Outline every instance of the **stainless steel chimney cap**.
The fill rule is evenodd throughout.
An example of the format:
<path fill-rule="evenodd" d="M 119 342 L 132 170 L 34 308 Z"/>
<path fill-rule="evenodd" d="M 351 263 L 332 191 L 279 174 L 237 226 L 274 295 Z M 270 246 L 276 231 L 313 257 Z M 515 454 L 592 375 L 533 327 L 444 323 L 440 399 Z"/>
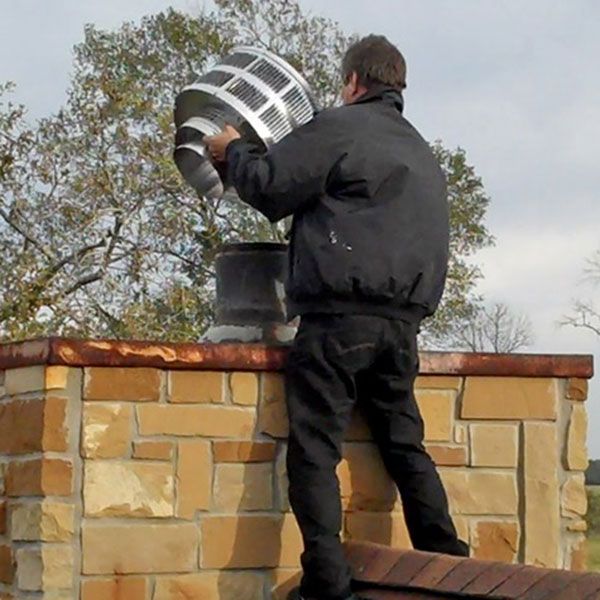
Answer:
<path fill-rule="evenodd" d="M 203 136 L 217 134 L 228 123 L 239 129 L 243 136 L 266 149 L 283 138 L 295 128 L 311 120 L 319 107 L 306 80 L 287 62 L 269 51 L 259 48 L 245 46 L 234 49 L 231 53 L 178 95 L 175 102 L 176 144 L 174 159 L 185 180 L 201 195 L 213 199 L 221 198 L 227 183 L 223 173 L 212 162 L 206 151 Z"/>

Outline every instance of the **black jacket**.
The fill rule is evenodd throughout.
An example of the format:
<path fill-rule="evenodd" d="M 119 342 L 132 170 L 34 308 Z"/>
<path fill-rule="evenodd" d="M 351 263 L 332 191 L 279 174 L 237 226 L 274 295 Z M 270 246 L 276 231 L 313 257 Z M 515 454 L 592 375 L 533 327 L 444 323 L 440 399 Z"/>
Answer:
<path fill-rule="evenodd" d="M 402 115 L 402 96 L 390 87 L 370 91 L 353 104 L 321 112 L 309 123 L 295 130 L 263 155 L 255 146 L 241 140 L 230 143 L 227 149 L 228 176 L 243 199 L 274 222 L 293 213 L 289 259 L 289 272 L 286 290 L 291 315 L 311 313 L 338 313 L 371 314 L 414 321 L 434 312 L 442 294 L 447 267 L 449 231 L 445 179 L 429 146 L 415 129 Z"/>

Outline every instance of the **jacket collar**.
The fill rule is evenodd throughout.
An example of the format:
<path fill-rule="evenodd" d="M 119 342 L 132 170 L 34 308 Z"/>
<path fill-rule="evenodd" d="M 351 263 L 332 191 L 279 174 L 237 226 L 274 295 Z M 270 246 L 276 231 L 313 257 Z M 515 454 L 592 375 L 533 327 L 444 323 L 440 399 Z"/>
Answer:
<path fill-rule="evenodd" d="M 393 87 L 382 84 L 372 86 L 368 91 L 357 99 L 354 103 L 355 104 L 365 103 L 378 100 L 395 104 L 396 107 L 401 114 L 403 112 L 404 104 L 403 96 L 399 90 Z"/>

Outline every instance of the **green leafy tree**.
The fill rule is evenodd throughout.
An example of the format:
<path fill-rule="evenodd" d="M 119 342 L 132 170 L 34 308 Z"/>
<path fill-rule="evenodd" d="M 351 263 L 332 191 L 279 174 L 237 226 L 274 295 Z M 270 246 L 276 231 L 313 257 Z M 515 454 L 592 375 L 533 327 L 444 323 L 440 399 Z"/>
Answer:
<path fill-rule="evenodd" d="M 0 235 L 5 275 L 0 285 L 0 337 L 14 339 L 57 333 L 66 335 L 128 337 L 178 340 L 199 338 L 212 317 L 215 251 L 223 242 L 272 239 L 276 234 L 265 219 L 228 193 L 220 202 L 203 202 L 184 184 L 172 161 L 174 131 L 172 112 L 175 95 L 236 44 L 258 44 L 283 56 L 304 73 L 324 107 L 337 101 L 340 82 L 338 64 L 351 39 L 332 21 L 303 12 L 295 0 L 216 0 L 216 10 L 192 16 L 171 10 L 143 18 L 139 24 L 127 23 L 114 32 L 86 26 L 83 41 L 75 47 L 73 73 L 66 101 L 58 113 L 33 124 L 27 122 L 24 107 L 9 103 L 9 86 L 0 87 Z M 481 273 L 468 262 L 474 251 L 492 242 L 483 222 L 489 200 L 462 150 L 449 151 L 437 143 L 434 148 L 448 177 L 452 228 L 452 254 L 448 284 L 441 310 L 426 326 L 427 339 L 437 344 L 478 302 L 473 289 Z"/>

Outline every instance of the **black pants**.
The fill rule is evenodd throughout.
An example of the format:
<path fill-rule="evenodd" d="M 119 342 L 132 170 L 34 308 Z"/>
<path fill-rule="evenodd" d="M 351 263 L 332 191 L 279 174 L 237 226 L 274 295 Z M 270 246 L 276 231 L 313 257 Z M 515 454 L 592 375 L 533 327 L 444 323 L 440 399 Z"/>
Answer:
<path fill-rule="evenodd" d="M 401 495 L 407 527 L 415 549 L 467 556 L 468 546 L 459 540 L 449 514 L 446 495 L 433 463 L 423 446 L 423 423 L 413 394 L 413 383 L 418 372 L 417 325 L 371 316 L 347 315 L 308 315 L 303 318 L 289 358 L 286 374 L 287 401 L 290 423 L 290 431 L 287 462 L 290 501 L 304 539 L 302 596 L 324 600 L 341 600 L 350 596 L 350 575 L 340 541 L 342 514 L 336 466 L 341 461 L 341 444 L 354 404 L 358 401 L 368 422 L 385 464 Z"/>

